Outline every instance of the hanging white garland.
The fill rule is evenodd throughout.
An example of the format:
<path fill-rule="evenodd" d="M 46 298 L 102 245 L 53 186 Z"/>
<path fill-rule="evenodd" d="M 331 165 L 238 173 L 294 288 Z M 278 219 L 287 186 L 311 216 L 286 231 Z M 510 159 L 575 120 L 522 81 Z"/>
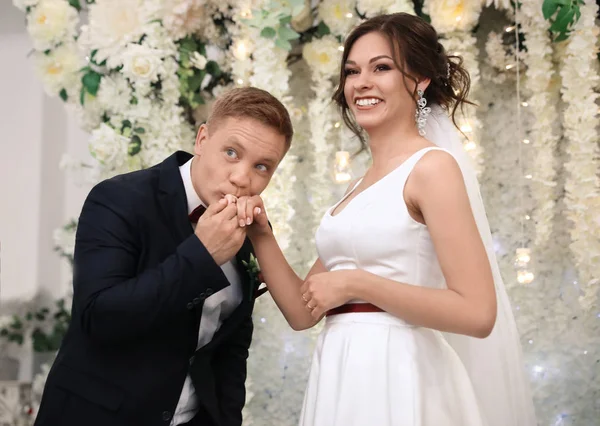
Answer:
<path fill-rule="evenodd" d="M 478 57 L 479 53 L 475 37 L 470 33 L 478 21 L 482 6 L 481 2 L 465 0 L 426 0 L 424 7 L 431 18 L 431 23 L 441 36 L 441 42 L 449 55 L 461 56 L 464 61 L 463 66 L 470 72 L 471 82 L 471 89 L 470 100 L 477 104 L 477 92 L 479 88 L 480 74 Z M 463 139 L 465 149 L 472 158 L 476 173 L 480 175 L 484 170 L 483 157 L 483 148 L 479 142 L 480 138 L 481 123 L 476 114 L 475 107 L 466 104 L 463 109 L 464 113 L 457 109 L 457 121 L 462 132 L 467 138 Z"/>
<path fill-rule="evenodd" d="M 600 123 L 596 101 L 599 95 L 594 91 L 600 80 L 597 67 L 598 39 L 598 27 L 594 24 L 599 8 L 595 2 L 587 1 L 581 8 L 581 16 L 568 40 L 564 58 L 560 72 L 563 83 L 561 91 L 563 100 L 566 104 L 563 119 L 569 159 L 565 166 L 567 173 L 565 185 L 566 195 L 566 217 L 573 225 L 570 233 L 572 241 L 570 245 L 579 276 L 579 280 L 584 293 L 580 298 L 581 305 L 586 309 L 590 309 L 597 303 L 600 286 L 600 276 L 598 270 L 600 263 L 600 226 L 598 216 L 600 209 L 600 180 L 597 173 L 600 168 L 600 150 L 598 144 L 598 127 Z"/>
<path fill-rule="evenodd" d="M 530 137 L 522 142 L 531 144 L 533 151 L 531 194 L 535 201 L 535 209 L 533 215 L 535 226 L 535 245 L 542 248 L 548 243 L 552 230 L 552 222 L 555 212 L 556 197 L 555 192 L 557 172 L 555 153 L 559 138 L 559 135 L 554 127 L 559 120 L 558 107 L 558 94 L 552 89 L 552 80 L 554 75 L 552 59 L 552 47 L 547 28 L 547 22 L 542 15 L 542 6 L 543 0 L 532 0 L 527 2 L 523 2 L 520 9 L 521 15 L 521 25 L 528 53 L 524 57 L 524 61 L 527 66 L 525 86 L 531 95 L 526 102 L 533 117 Z"/>

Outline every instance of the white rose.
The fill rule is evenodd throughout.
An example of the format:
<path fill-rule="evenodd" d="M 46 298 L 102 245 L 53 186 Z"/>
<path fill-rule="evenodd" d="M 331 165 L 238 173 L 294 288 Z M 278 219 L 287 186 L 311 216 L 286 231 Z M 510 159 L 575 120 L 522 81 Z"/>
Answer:
<path fill-rule="evenodd" d="M 38 2 L 40 0 L 13 0 L 13 5 L 22 11 L 26 11 L 27 7 L 31 7 L 35 6 Z"/>
<path fill-rule="evenodd" d="M 43 51 L 53 48 L 60 42 L 72 40 L 76 33 L 76 29 L 78 22 L 78 13 L 75 8 L 71 7 L 67 1 L 63 0 L 42 0 L 27 16 L 27 29 L 32 39 L 35 50 Z"/>
<path fill-rule="evenodd" d="M 90 152 L 101 164 L 117 168 L 127 161 L 128 149 L 129 139 L 116 133 L 114 129 L 103 123 L 99 127 L 92 132 L 89 144 Z"/>
<path fill-rule="evenodd" d="M 158 80 L 158 76 L 162 62 L 162 52 L 158 50 L 149 48 L 147 46 L 136 44 L 129 44 L 120 56 L 120 61 L 123 65 L 122 73 L 133 81 L 141 80 L 153 82 Z"/>

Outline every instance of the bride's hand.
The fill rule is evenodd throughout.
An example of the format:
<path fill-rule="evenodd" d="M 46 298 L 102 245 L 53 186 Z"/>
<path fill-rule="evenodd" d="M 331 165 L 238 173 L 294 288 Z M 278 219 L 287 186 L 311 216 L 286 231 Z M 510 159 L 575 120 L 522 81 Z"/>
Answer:
<path fill-rule="evenodd" d="M 239 227 L 247 227 L 247 235 L 251 238 L 270 233 L 271 229 L 269 225 L 263 201 L 260 196 L 256 195 L 257 196 L 244 196 L 237 199 L 238 215 Z"/>
<path fill-rule="evenodd" d="M 301 288 L 302 299 L 305 304 L 306 308 L 310 311 L 313 318 L 318 319 L 322 317 L 327 311 L 347 303 L 351 298 L 348 289 L 348 283 L 353 270 L 339 270 L 337 271 L 327 272 L 310 275 Z"/>

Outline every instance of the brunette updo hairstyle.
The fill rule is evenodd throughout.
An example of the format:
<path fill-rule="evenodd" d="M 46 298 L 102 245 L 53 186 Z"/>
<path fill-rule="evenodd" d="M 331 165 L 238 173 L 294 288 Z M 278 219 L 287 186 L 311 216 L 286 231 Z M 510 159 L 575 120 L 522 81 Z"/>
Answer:
<path fill-rule="evenodd" d="M 362 134 L 362 130 L 353 119 L 344 95 L 344 89 L 346 77 L 344 67 L 351 49 L 355 42 L 361 37 L 369 33 L 378 32 L 388 39 L 393 55 L 394 63 L 403 75 L 406 83 L 406 79 L 412 80 L 415 84 L 415 89 L 412 95 L 413 99 L 417 98 L 417 83 L 424 78 L 429 78 L 431 82 L 425 91 L 424 95 L 429 105 L 436 104 L 449 111 L 454 124 L 458 127 L 455 118 L 456 109 L 466 103 L 473 104 L 467 98 L 470 87 L 470 77 L 463 65 L 462 57 L 454 55 L 448 55 L 439 40 L 436 30 L 428 23 L 419 17 L 405 13 L 395 13 L 376 16 L 365 21 L 353 29 L 345 40 L 340 72 L 340 82 L 334 95 L 333 99 L 340 108 L 344 122 L 359 138 L 365 149 L 366 143 Z"/>

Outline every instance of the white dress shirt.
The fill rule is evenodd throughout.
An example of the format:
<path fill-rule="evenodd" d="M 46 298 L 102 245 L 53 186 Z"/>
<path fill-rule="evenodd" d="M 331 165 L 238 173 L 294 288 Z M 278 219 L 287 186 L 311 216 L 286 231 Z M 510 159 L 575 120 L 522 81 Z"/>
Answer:
<path fill-rule="evenodd" d="M 210 341 L 225 319 L 229 317 L 242 301 L 243 295 L 241 285 L 241 279 L 235 267 L 235 258 L 221 266 L 224 273 L 231 285 L 205 299 L 202 311 L 197 348 L 201 348 Z M 192 419 L 198 410 L 198 400 L 189 374 L 185 381 L 171 424 L 173 426 L 185 423 Z M 197 207 L 202 204 L 206 207 L 205 203 L 198 196 L 192 184 L 191 177 L 191 160 L 179 167 L 186 194 L 189 214 Z"/>

